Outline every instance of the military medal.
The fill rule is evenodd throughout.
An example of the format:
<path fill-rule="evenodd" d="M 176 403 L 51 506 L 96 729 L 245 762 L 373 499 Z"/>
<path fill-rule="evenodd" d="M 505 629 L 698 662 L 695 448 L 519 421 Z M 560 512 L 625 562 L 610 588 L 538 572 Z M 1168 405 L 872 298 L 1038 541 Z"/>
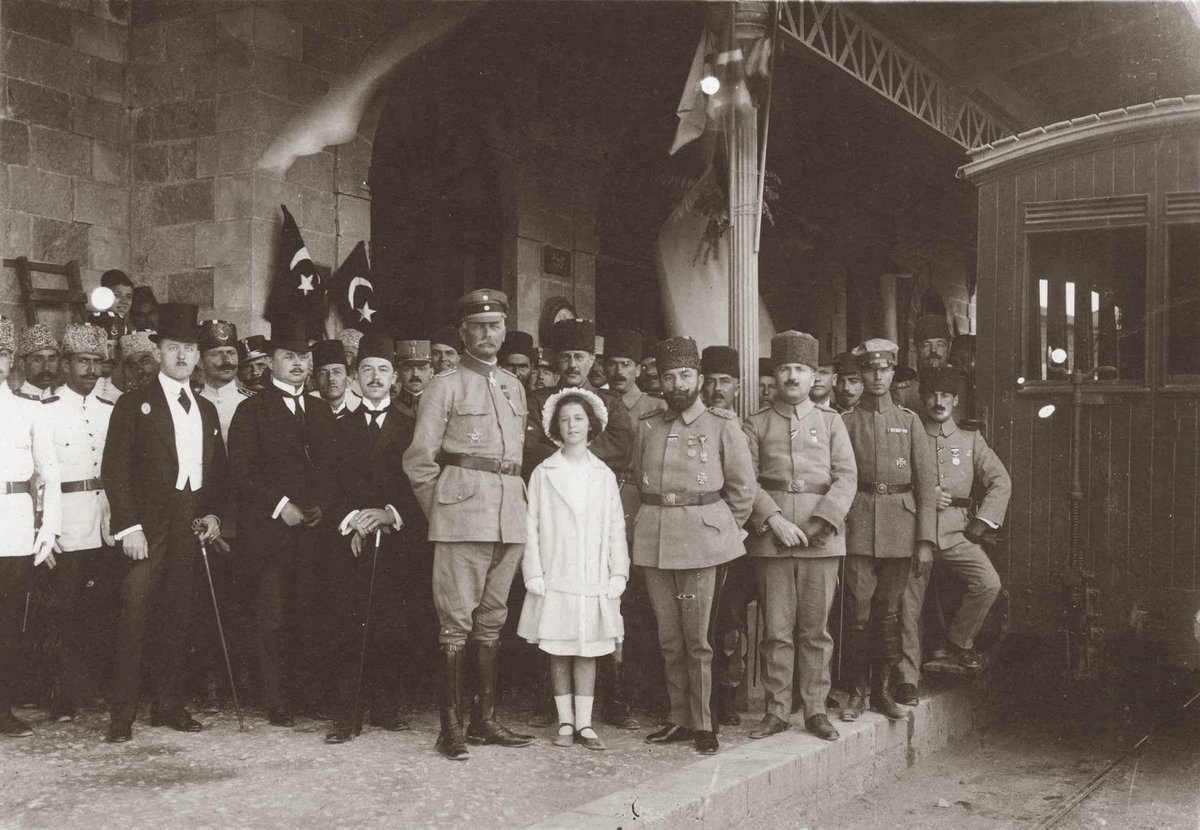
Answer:
<path fill-rule="evenodd" d="M 644 486 L 650 486 L 650 483 L 648 473 L 644 472 L 642 482 Z"/>
<path fill-rule="evenodd" d="M 908 463 L 907 459 L 903 457 L 898 457 L 895 463 L 898 468 L 905 468 Z"/>
<path fill-rule="evenodd" d="M 476 430 L 472 430 L 468 435 L 469 439 L 474 443 L 478 443 L 482 437 L 480 432 Z"/>
<path fill-rule="evenodd" d="M 957 466 L 961 465 L 960 449 L 956 447 L 951 447 L 951 454 L 952 458 L 951 461 L 953 465 Z"/>
<path fill-rule="evenodd" d="M 817 428 L 810 428 L 811 443 L 818 444 L 819 442 Z"/>
<path fill-rule="evenodd" d="M 687 453 L 688 457 L 693 458 L 697 456 L 697 451 L 693 448 L 688 448 Z"/>
<path fill-rule="evenodd" d="M 706 446 L 707 435 L 699 435 L 698 439 L 700 443 L 700 460 L 706 463 L 709 459 Z"/>
<path fill-rule="evenodd" d="M 700 472 L 697 476 L 697 481 L 699 485 L 704 485 L 707 481 L 708 477 L 705 472 Z"/>

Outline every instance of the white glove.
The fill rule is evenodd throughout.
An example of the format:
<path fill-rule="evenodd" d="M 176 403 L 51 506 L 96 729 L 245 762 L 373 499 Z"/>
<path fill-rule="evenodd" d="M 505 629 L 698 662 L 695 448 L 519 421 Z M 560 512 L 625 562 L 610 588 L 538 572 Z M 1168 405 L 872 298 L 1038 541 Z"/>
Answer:
<path fill-rule="evenodd" d="M 546 596 L 546 590 L 544 577 L 534 577 L 526 581 L 525 585 L 528 593 L 541 597 Z"/>
<path fill-rule="evenodd" d="M 34 567 L 39 566 L 45 562 L 49 562 L 49 567 L 53 568 L 55 564 L 54 553 L 54 549 L 56 546 L 56 538 L 54 534 L 45 531 L 41 531 L 36 538 L 34 548 Z"/>
<path fill-rule="evenodd" d="M 607 597 L 611 600 L 618 600 L 622 595 L 626 587 L 627 577 L 620 575 L 610 575 Z"/>

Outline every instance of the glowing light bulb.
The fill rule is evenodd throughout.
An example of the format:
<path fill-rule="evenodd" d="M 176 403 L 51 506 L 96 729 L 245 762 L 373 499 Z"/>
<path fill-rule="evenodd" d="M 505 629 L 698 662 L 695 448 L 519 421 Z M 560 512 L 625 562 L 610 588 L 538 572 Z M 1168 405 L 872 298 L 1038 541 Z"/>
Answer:
<path fill-rule="evenodd" d="M 1026 379 L 1022 376 L 1016 379 L 1016 382 L 1019 386 L 1024 385 Z"/>
<path fill-rule="evenodd" d="M 716 94 L 720 88 L 720 81 L 714 75 L 706 75 L 700 82 L 700 86 L 703 93 L 710 96 Z"/>
<path fill-rule="evenodd" d="M 1056 347 L 1051 351 L 1050 356 L 1052 362 L 1056 364 L 1065 364 L 1068 356 L 1066 350 L 1060 347 Z"/>
<path fill-rule="evenodd" d="M 1053 415 L 1056 409 L 1055 404 L 1047 404 L 1039 409 L 1037 414 L 1039 418 L 1044 419 L 1048 418 Z"/>
<path fill-rule="evenodd" d="M 96 311 L 101 312 L 109 310 L 114 304 L 115 298 L 113 291 L 109 288 L 105 286 L 98 286 L 92 290 L 89 297 L 89 301 L 91 305 Z"/>

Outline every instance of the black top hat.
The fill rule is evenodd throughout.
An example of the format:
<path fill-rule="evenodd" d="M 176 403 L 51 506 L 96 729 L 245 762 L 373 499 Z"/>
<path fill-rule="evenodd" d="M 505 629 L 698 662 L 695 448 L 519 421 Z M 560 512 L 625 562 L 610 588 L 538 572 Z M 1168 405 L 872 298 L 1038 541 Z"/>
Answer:
<path fill-rule="evenodd" d="M 344 344 L 340 339 L 318 341 L 312 345 L 313 367 L 319 367 L 332 364 L 348 365 Z"/>
<path fill-rule="evenodd" d="M 360 342 L 357 357 L 359 364 L 366 358 L 381 358 L 394 365 L 396 361 L 395 355 L 396 349 L 394 340 L 389 336 L 376 332 L 366 332 Z"/>
<path fill-rule="evenodd" d="M 739 355 L 736 349 L 721 345 L 715 345 L 704 348 L 701 357 L 701 373 L 707 376 L 711 374 L 724 374 L 740 379 Z"/>
<path fill-rule="evenodd" d="M 201 336 L 197 323 L 197 317 L 198 309 L 196 305 L 181 303 L 163 303 L 158 306 L 159 329 L 148 337 L 157 344 L 163 339 L 169 339 L 184 342 L 192 342 L 199 343 Z"/>
<path fill-rule="evenodd" d="M 271 334 L 267 346 L 268 351 L 281 349 L 298 353 L 304 353 L 310 350 L 307 333 L 307 324 L 303 317 L 297 317 L 280 320 L 271 324 Z"/>

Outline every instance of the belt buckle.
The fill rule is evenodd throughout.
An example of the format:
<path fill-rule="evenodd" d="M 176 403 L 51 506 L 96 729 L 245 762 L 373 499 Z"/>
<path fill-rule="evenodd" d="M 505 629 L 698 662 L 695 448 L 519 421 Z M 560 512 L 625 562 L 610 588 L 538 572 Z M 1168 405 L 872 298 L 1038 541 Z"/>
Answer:
<path fill-rule="evenodd" d="M 888 485 L 885 483 L 876 483 L 875 488 L 876 492 L 882 495 L 887 494 L 888 490 Z"/>
<path fill-rule="evenodd" d="M 788 492 L 793 493 L 801 493 L 804 488 L 804 482 L 801 480 L 797 480 L 793 479 L 788 482 Z"/>
<path fill-rule="evenodd" d="M 662 502 L 664 506 L 674 506 L 676 503 L 676 494 L 673 492 L 663 494 L 662 498 Z"/>

